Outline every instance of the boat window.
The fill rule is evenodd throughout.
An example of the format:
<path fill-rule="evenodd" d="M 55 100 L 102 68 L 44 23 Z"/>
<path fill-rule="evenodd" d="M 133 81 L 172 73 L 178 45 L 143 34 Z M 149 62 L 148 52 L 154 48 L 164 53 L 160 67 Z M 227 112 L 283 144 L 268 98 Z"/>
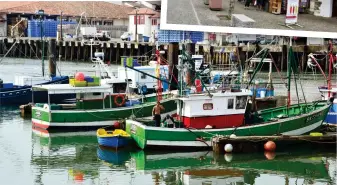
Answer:
<path fill-rule="evenodd" d="M 94 96 L 103 95 L 101 93 L 97 92 L 93 93 Z"/>
<path fill-rule="evenodd" d="M 146 75 L 145 74 L 141 74 L 141 79 L 146 79 Z"/>
<path fill-rule="evenodd" d="M 228 99 L 227 109 L 233 109 L 234 107 L 234 99 Z"/>
<path fill-rule="evenodd" d="M 213 108 L 213 104 L 211 103 L 204 103 L 203 105 L 203 109 L 206 110 L 212 110 Z"/>
<path fill-rule="evenodd" d="M 246 107 L 247 97 L 245 96 L 238 96 L 236 100 L 236 109 L 245 109 Z"/>

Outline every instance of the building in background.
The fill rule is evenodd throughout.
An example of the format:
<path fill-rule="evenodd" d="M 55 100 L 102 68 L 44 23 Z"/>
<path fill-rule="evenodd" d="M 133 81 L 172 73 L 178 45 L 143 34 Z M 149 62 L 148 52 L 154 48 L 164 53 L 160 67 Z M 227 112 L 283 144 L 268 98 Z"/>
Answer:
<path fill-rule="evenodd" d="M 146 38 L 153 39 L 156 35 L 159 29 L 160 21 L 160 13 L 152 9 L 148 8 L 138 8 L 129 13 L 129 33 L 131 33 L 132 37 L 135 38 L 136 36 L 136 24 L 137 26 L 137 34 L 142 36 Z"/>
<path fill-rule="evenodd" d="M 36 12 L 41 9 L 44 10 L 45 15 L 43 19 L 53 20 L 55 21 L 60 20 L 61 11 L 63 21 L 69 21 L 78 22 L 81 16 L 86 17 L 81 20 L 81 24 L 96 25 L 99 31 L 99 26 L 102 26 L 110 31 L 118 30 L 118 34 L 115 34 L 115 37 L 119 37 L 124 31 L 126 31 L 129 24 L 129 13 L 135 9 L 129 6 L 116 4 L 107 2 L 97 1 L 92 2 L 90 1 L 34 1 L 18 2 L 2 1 L 0 4 L 0 36 L 6 37 L 7 36 L 16 36 L 21 35 L 22 30 L 26 36 L 28 36 L 27 31 L 28 27 L 28 21 L 37 20 Z M 21 21 L 24 28 L 16 27 L 14 31 L 11 28 Z M 75 24 L 72 28 L 76 27 Z"/>

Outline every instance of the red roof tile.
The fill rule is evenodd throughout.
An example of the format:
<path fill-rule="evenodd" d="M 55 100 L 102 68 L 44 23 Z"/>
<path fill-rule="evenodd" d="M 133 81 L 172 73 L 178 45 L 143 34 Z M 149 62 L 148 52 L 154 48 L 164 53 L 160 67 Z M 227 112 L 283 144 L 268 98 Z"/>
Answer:
<path fill-rule="evenodd" d="M 139 8 L 137 14 L 140 15 L 153 15 L 157 13 L 159 13 L 149 8 Z M 136 15 L 136 11 L 138 10 L 133 10 L 133 11 L 128 14 L 130 15 Z"/>
<path fill-rule="evenodd" d="M 160 13 L 159 12 L 155 12 L 157 13 L 149 17 L 152 18 L 160 18 Z"/>
<path fill-rule="evenodd" d="M 42 9 L 44 10 L 45 14 L 50 15 L 60 15 L 61 10 L 65 16 L 80 16 L 84 12 L 86 12 L 86 16 L 89 17 L 110 18 L 113 19 L 128 19 L 128 13 L 134 9 L 124 5 L 120 5 L 107 2 L 91 1 L 29 1 L 22 4 L 18 6 L 18 2 L 12 2 L 8 1 L 6 2 L 2 1 L 0 7 L 0 12 L 10 13 L 21 13 L 34 14 L 37 10 Z"/>

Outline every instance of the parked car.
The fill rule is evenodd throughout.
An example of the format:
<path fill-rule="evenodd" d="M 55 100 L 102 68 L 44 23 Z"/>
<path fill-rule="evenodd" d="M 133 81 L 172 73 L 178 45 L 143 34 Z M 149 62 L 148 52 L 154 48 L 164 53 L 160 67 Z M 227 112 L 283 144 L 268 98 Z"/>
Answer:
<path fill-rule="evenodd" d="M 124 32 L 121 36 L 121 38 L 120 36 L 121 40 L 126 41 L 128 40 L 131 35 L 132 34 L 128 32 Z"/>

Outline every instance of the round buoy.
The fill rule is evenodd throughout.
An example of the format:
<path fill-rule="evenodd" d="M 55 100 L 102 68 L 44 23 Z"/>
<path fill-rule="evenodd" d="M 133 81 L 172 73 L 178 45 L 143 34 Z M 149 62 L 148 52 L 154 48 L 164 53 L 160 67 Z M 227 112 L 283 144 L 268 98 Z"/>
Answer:
<path fill-rule="evenodd" d="M 233 151 L 233 146 L 230 144 L 226 144 L 224 148 L 225 152 L 230 153 Z"/>
<path fill-rule="evenodd" d="M 231 154 L 226 153 L 224 156 L 224 157 L 227 162 L 231 162 L 233 158 L 233 155 Z"/>
<path fill-rule="evenodd" d="M 81 72 L 77 72 L 75 75 L 75 80 L 78 81 L 84 81 L 84 74 Z"/>
<path fill-rule="evenodd" d="M 117 120 L 116 123 L 115 121 L 113 125 L 115 129 L 119 129 L 120 128 L 120 124 Z"/>
<path fill-rule="evenodd" d="M 235 134 L 231 134 L 230 137 L 231 138 L 235 138 L 237 136 Z"/>
<path fill-rule="evenodd" d="M 275 152 L 267 151 L 266 150 L 264 154 L 265 156 L 268 160 L 273 160 L 274 159 L 276 155 Z"/>
<path fill-rule="evenodd" d="M 269 142 L 265 143 L 264 148 L 266 151 L 275 151 L 276 147 L 276 144 L 272 141 L 267 141 Z"/>

